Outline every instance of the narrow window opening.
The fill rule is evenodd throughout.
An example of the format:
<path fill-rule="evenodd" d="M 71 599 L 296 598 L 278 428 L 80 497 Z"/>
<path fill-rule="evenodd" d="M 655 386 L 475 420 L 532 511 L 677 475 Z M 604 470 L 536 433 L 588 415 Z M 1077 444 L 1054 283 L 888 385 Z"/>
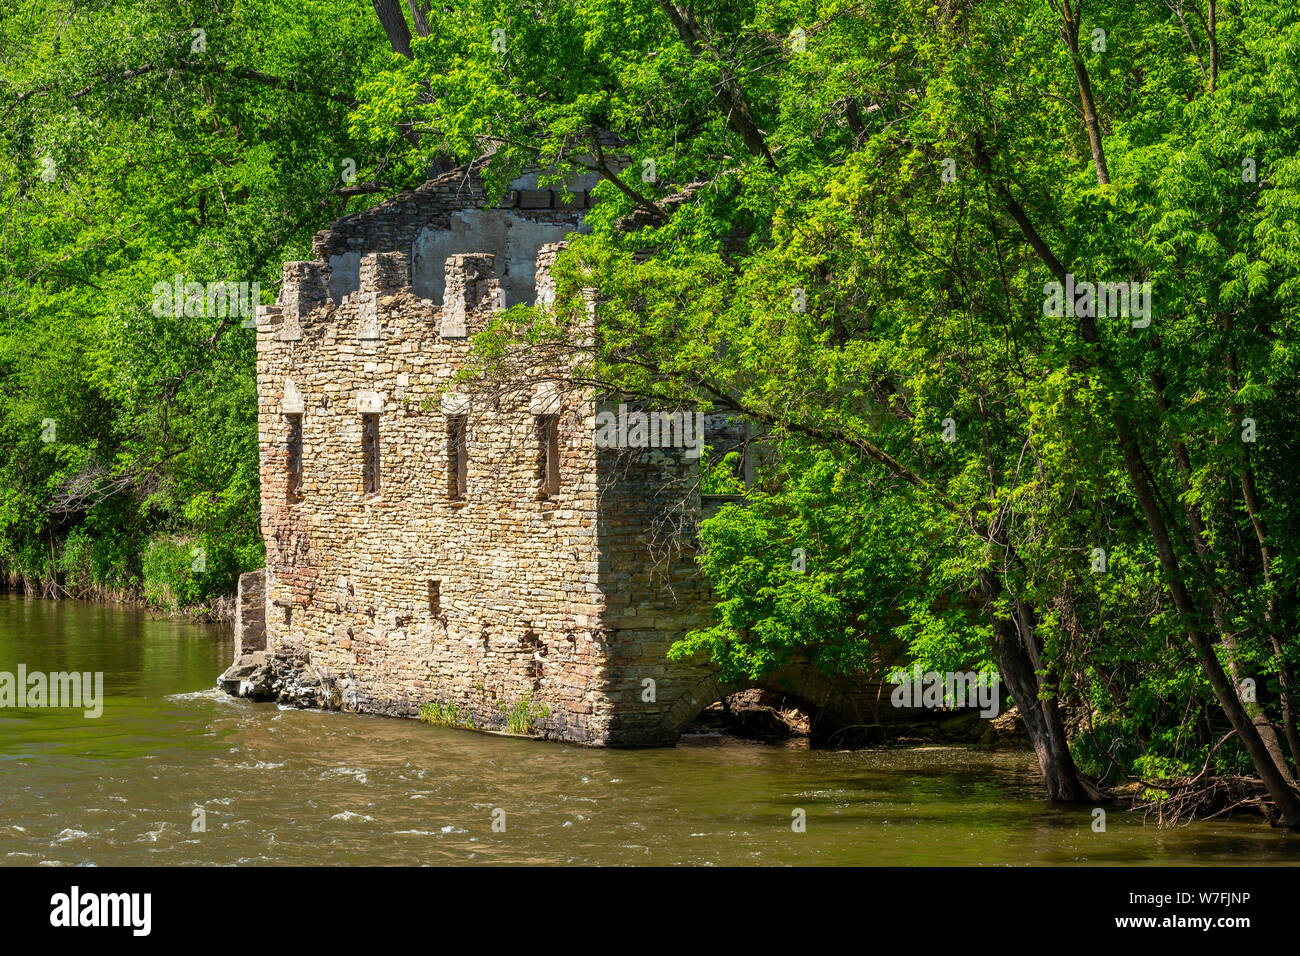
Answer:
<path fill-rule="evenodd" d="M 441 616 L 440 587 L 440 581 L 436 579 L 429 579 L 427 583 L 428 589 L 428 602 L 429 614 L 434 617 Z"/>
<path fill-rule="evenodd" d="M 364 493 L 368 495 L 378 494 L 380 489 L 379 420 L 378 414 L 366 414 L 362 416 L 363 483 Z"/>
<path fill-rule="evenodd" d="M 287 447 L 287 497 L 290 502 L 301 500 L 302 488 L 302 444 L 303 440 L 302 427 L 302 414 L 290 414 L 286 416 L 289 428 Z"/>
<path fill-rule="evenodd" d="M 447 423 L 448 497 L 453 500 L 463 500 L 466 494 L 468 457 L 467 442 L 467 415 L 448 416 Z"/>
<path fill-rule="evenodd" d="M 559 415 L 538 415 L 535 422 L 537 441 L 537 473 L 540 499 L 546 500 L 558 494 L 560 485 L 559 456 Z"/>

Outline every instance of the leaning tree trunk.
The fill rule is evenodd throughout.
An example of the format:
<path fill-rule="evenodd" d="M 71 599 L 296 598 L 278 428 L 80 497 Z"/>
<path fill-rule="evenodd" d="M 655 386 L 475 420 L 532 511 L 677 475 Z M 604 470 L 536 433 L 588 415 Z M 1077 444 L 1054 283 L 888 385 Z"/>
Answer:
<path fill-rule="evenodd" d="M 1199 505 L 1191 494 L 1193 479 L 1190 455 L 1185 444 L 1177 439 L 1171 439 L 1173 457 L 1182 493 L 1183 509 L 1191 533 L 1194 549 L 1204 571 L 1214 560 L 1207 528 Z M 1242 686 L 1245 675 L 1241 668 L 1241 657 L 1235 637 L 1226 625 L 1227 596 L 1216 583 L 1211 587 L 1209 597 L 1214 620 L 1225 650 L 1232 679 L 1238 687 Z M 1259 702 L 1243 700 L 1243 705 L 1283 777 L 1291 782 L 1292 776 L 1273 726 Z M 1161 415 L 1169 416 L 1172 410 L 1166 395 L 1166 376 L 1157 368 L 1150 375 L 1157 408 Z M 1230 356 L 1229 391 L 1236 392 L 1235 375 L 1235 356 Z M 1287 683 L 1283 674 L 1283 698 L 1284 712 L 1289 711 L 1289 700 L 1286 695 Z M 1153 336 L 1152 353 L 1159 349 L 1159 336 Z M 1266 610 L 1266 622 L 1271 627 L 1271 620 Z M 1241 417 L 1234 404 L 1234 417 Z M 1268 565 L 1266 560 L 1265 576 L 1268 581 Z"/>
<path fill-rule="evenodd" d="M 675 27 L 683 43 L 693 57 L 710 59 L 717 67 L 720 74 L 719 82 L 714 86 L 714 93 L 727 123 L 742 139 L 750 153 L 759 158 L 771 169 L 776 169 L 776 162 L 745 94 L 733 69 L 707 38 L 697 22 L 690 5 L 683 6 L 671 0 L 659 0 L 659 4 Z"/>
<path fill-rule="evenodd" d="M 1218 657 L 1212 640 L 1200 625 L 1205 616 L 1197 605 L 1184 581 L 1181 566 L 1173 547 L 1167 527 L 1147 478 L 1147 471 L 1129 424 L 1120 414 L 1115 414 L 1116 429 L 1126 470 L 1140 507 L 1152 536 L 1174 605 L 1182 619 L 1189 640 L 1222 708 L 1250 757 L 1278 811 L 1281 825 L 1300 828 L 1300 797 L 1279 770 L 1263 739 L 1239 698 Z"/>
<path fill-rule="evenodd" d="M 1263 506 L 1255 483 L 1248 445 L 1242 441 L 1238 469 L 1243 501 L 1254 530 L 1258 544 L 1264 582 L 1268 590 L 1264 611 L 1265 626 L 1278 668 L 1284 732 L 1296 767 L 1300 770 L 1300 730 L 1297 726 L 1293 697 L 1296 691 L 1296 682 L 1280 639 L 1280 624 L 1277 603 L 1276 584 L 1273 573 L 1274 557 L 1263 515 Z M 1235 396 L 1239 386 L 1238 359 L 1235 351 L 1229 351 L 1229 390 Z M 1233 401 L 1230 405 L 1234 423 L 1242 420 L 1244 409 L 1239 402 Z M 1230 317 L 1226 328 L 1231 331 L 1232 325 Z"/>
<path fill-rule="evenodd" d="M 1100 125 L 1088 72 L 1079 47 L 1079 32 L 1080 26 L 1078 9 L 1072 9 L 1067 0 L 1063 8 L 1064 18 L 1062 34 L 1067 46 L 1079 89 L 1084 120 L 1098 182 L 1102 185 L 1108 184 L 1110 180 Z"/>
<path fill-rule="evenodd" d="M 1069 750 L 1065 729 L 1055 696 L 1040 696 L 1040 685 L 1033 652 L 1032 615 L 1020 602 L 1013 602 L 1014 620 L 996 612 L 992 607 L 1003 592 L 1003 586 L 991 572 L 981 572 L 979 580 L 980 590 L 989 606 L 993 629 L 992 649 L 1000 672 L 1019 710 L 1039 764 L 1050 799 L 1056 802 L 1075 803 L 1095 802 L 1101 796 L 1080 774 Z"/>

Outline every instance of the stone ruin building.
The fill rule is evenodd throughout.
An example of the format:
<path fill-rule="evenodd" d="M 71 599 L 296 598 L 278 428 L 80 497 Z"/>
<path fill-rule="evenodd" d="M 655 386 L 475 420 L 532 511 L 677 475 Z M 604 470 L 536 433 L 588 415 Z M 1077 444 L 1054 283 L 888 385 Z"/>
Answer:
<path fill-rule="evenodd" d="M 240 578 L 235 662 L 220 682 L 230 693 L 293 704 L 407 717 L 433 702 L 479 729 L 501 728 L 508 709 L 534 701 L 535 731 L 546 737 L 608 747 L 671 745 L 702 709 L 728 692 L 705 661 L 669 662 L 665 653 L 686 631 L 707 621 L 710 605 L 689 546 L 654 561 L 647 545 L 673 496 L 699 517 L 698 460 L 682 448 L 606 449 L 593 442 L 599 403 L 594 395 L 537 384 L 510 397 L 478 395 L 452 379 L 466 361 L 471 337 L 502 307 L 551 295 L 549 267 L 568 236 L 582 230 L 595 178 L 570 182 L 570 193 L 539 187 L 536 173 L 517 180 L 499 203 L 486 194 L 476 164 L 453 171 L 370 209 L 343 218 L 315 237 L 312 261 L 288 262 L 277 306 L 259 308 L 256 324 L 262 531 L 266 546 L 266 569 Z M 862 722 L 859 712 L 810 671 L 781 677 L 779 684 L 842 723 Z"/>

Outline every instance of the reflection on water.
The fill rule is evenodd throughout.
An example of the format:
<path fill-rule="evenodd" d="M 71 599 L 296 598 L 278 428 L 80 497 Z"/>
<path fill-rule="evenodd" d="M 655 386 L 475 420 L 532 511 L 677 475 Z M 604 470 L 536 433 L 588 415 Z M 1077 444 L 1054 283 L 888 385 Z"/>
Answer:
<path fill-rule="evenodd" d="M 378 717 L 299 712 L 227 698 L 212 687 L 232 651 L 226 630 L 150 619 L 139 611 L 110 605 L 38 601 L 0 595 L 0 669 L 103 671 L 107 701 L 98 721 L 71 710 L 0 710 L 0 862 L 8 864 L 132 864 L 337 863 L 380 864 L 521 863 L 650 864 L 1084 864 L 1279 863 L 1300 861 L 1300 839 L 1246 819 L 1163 831 L 1112 809 L 1106 834 L 1092 833 L 1090 809 L 1055 809 L 1041 800 L 1032 754 L 954 747 L 835 752 L 698 738 L 671 750 L 609 751 L 517 740 Z M 791 831 L 794 810 L 806 811 L 806 833 Z M 493 810 L 505 811 L 505 832 L 492 831 Z M 196 807 L 206 816 L 206 832 L 192 831 Z"/>

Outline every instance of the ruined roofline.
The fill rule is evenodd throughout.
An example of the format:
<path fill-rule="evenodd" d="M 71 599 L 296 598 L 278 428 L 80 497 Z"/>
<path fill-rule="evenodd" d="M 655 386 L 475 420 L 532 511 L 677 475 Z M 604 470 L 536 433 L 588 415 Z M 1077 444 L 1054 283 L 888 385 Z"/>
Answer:
<path fill-rule="evenodd" d="M 313 259 L 324 261 L 346 253 L 386 251 L 407 246 L 421 227 L 439 218 L 463 209 L 490 209 L 511 210 L 525 217 L 548 218 L 575 218 L 596 204 L 589 188 L 570 189 L 568 198 L 560 188 L 511 188 L 494 203 L 488 195 L 483 182 L 482 171 L 490 161 L 489 155 L 432 178 L 366 209 L 341 216 L 312 238 Z M 516 181 L 535 175 L 541 170 L 529 167 Z"/>
<path fill-rule="evenodd" d="M 403 204 L 418 202 L 425 197 L 454 189 L 456 194 L 462 194 L 470 201 L 479 204 L 486 203 L 486 194 L 482 183 L 481 170 L 488 164 L 488 157 L 483 157 L 432 178 L 412 189 L 406 189 L 375 205 L 353 213 L 346 214 L 333 221 L 329 226 L 315 234 L 312 245 L 313 257 L 324 262 L 332 250 L 328 249 L 330 241 L 340 232 L 348 231 L 350 227 L 375 221 L 391 214 Z"/>
<path fill-rule="evenodd" d="M 276 305 L 258 307 L 259 328 L 263 319 L 279 330 L 281 342 L 299 340 L 310 316 L 322 310 L 328 314 L 347 302 L 358 307 L 358 335 L 372 338 L 364 330 L 367 323 L 375 324 L 374 337 L 378 337 L 377 324 L 380 298 L 405 294 L 419 297 L 413 288 L 410 257 L 399 251 L 369 253 L 361 258 L 358 289 L 337 302 L 330 298 L 328 287 L 329 265 L 316 259 L 285 262 L 283 284 Z M 446 290 L 443 303 L 431 303 L 434 315 L 441 319 L 441 337 L 460 338 L 468 336 L 468 315 L 498 311 L 504 306 L 494 253 L 466 252 L 447 256 L 444 267 Z M 554 286 L 551 271 L 558 253 L 568 245 L 568 240 L 544 244 L 536 256 L 535 300 L 546 304 L 554 300 Z"/>

